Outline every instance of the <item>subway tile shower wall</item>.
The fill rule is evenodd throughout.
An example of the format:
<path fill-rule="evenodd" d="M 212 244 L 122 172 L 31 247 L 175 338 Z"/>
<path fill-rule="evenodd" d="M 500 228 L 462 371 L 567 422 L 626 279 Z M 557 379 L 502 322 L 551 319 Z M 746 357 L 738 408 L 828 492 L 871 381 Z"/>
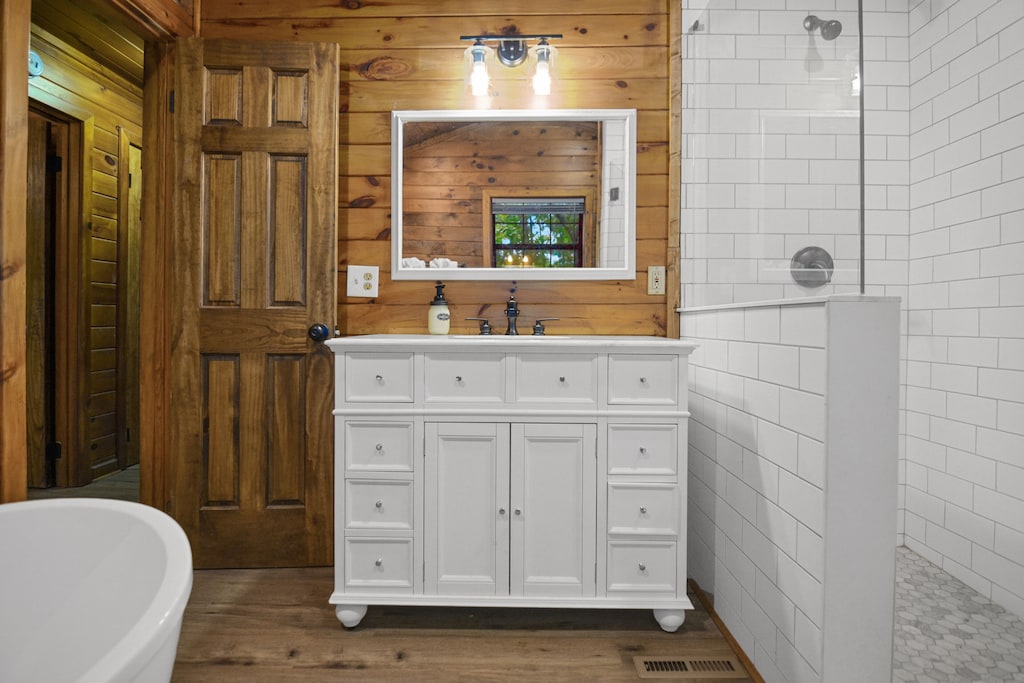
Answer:
<path fill-rule="evenodd" d="M 683 305 L 690 307 L 859 291 L 860 245 L 860 150 L 859 25 L 856 0 L 829 1 L 812 12 L 791 2 L 684 2 L 683 117 Z M 866 19 L 865 51 L 883 61 L 891 56 L 903 60 L 902 78 L 885 71 L 891 86 L 877 87 L 867 104 L 885 113 L 873 120 L 865 141 L 869 182 L 867 202 L 880 231 L 869 243 L 869 270 L 880 284 L 906 285 L 908 187 L 908 106 L 905 62 L 907 12 L 887 12 L 884 3 Z M 790 274 L 790 259 L 798 250 L 811 245 L 825 248 L 834 258 L 835 271 L 830 285 L 809 290 L 795 284 Z M 804 17 L 813 12 L 842 23 L 844 31 L 832 41 L 803 29 Z M 901 260 L 893 266 L 886 259 L 896 253 Z"/>
<path fill-rule="evenodd" d="M 919 0 L 908 5 L 910 193 L 907 312 L 905 362 L 905 454 L 902 487 L 906 494 L 903 536 L 905 544 L 1011 612 L 1024 616 L 1024 78 L 1024 3 L 1019 0 Z"/>

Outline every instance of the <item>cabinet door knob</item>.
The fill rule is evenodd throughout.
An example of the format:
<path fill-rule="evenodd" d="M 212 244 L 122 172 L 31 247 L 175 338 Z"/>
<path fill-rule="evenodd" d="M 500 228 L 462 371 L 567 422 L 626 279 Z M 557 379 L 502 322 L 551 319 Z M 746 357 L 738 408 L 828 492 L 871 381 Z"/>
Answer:
<path fill-rule="evenodd" d="M 375 504 L 375 506 L 377 509 L 381 509 L 383 505 L 383 504 L 382 500 L 377 500 Z"/>
<path fill-rule="evenodd" d="M 647 448 L 642 446 L 639 449 L 640 454 L 642 455 L 646 455 L 647 451 Z"/>
<path fill-rule="evenodd" d="M 382 558 L 377 558 L 375 562 L 375 566 L 378 567 L 382 567 L 383 562 Z"/>
<path fill-rule="evenodd" d="M 638 565 L 639 570 L 642 572 L 646 571 L 646 563 L 641 561 Z"/>
<path fill-rule="evenodd" d="M 647 377 L 645 376 L 641 376 L 639 379 L 642 384 L 646 384 L 647 382 Z"/>
<path fill-rule="evenodd" d="M 383 449 L 383 445 L 382 443 L 378 443 L 375 445 L 375 449 L 377 452 L 381 452 Z"/>
<path fill-rule="evenodd" d="M 456 376 L 455 379 L 457 383 L 462 383 L 463 381 L 463 380 L 462 376 Z"/>
<path fill-rule="evenodd" d="M 376 381 L 380 383 L 381 382 L 383 381 L 383 376 L 380 374 L 376 374 L 375 377 Z"/>
<path fill-rule="evenodd" d="M 647 514 L 648 509 L 647 508 L 646 506 L 640 506 L 640 513 L 643 514 Z M 379 503 L 378 502 L 378 507 L 380 507 Z"/>
<path fill-rule="evenodd" d="M 500 516 L 504 516 L 506 514 L 506 510 L 504 507 L 500 507 L 502 508 L 499 508 L 498 512 Z"/>
<path fill-rule="evenodd" d="M 514 510 L 514 514 L 518 516 L 522 514 L 522 510 L 519 508 L 515 508 Z"/>

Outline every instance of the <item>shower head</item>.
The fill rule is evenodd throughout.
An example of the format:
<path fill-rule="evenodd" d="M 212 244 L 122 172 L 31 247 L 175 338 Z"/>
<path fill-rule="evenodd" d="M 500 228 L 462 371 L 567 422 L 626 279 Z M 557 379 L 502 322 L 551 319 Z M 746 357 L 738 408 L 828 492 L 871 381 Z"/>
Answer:
<path fill-rule="evenodd" d="M 819 30 L 824 40 L 831 41 L 840 35 L 842 31 L 842 24 L 837 20 L 823 20 L 814 15 L 808 15 L 804 20 L 803 25 L 805 29 L 810 32 Z"/>

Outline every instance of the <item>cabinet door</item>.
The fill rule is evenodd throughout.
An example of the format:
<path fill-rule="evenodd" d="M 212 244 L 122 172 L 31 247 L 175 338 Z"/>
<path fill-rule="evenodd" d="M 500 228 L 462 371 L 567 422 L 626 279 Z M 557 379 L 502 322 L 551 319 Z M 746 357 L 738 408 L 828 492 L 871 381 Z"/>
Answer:
<path fill-rule="evenodd" d="M 428 423 L 425 427 L 425 517 L 424 532 L 425 590 L 428 594 L 449 595 L 508 595 L 509 575 L 508 553 L 509 429 L 508 424 L 468 423 Z"/>
<path fill-rule="evenodd" d="M 511 482 L 510 595 L 531 597 L 538 596 L 581 597 L 595 595 L 596 528 L 596 426 L 591 424 L 515 424 L 511 426 L 512 469 Z"/>

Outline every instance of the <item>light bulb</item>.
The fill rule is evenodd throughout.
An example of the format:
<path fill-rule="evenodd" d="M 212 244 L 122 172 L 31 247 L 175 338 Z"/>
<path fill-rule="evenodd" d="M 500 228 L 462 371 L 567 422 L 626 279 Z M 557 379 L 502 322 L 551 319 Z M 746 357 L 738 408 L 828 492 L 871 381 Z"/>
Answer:
<path fill-rule="evenodd" d="M 541 96 L 550 95 L 552 82 L 550 67 L 551 48 L 544 39 L 538 45 L 536 49 L 537 62 L 533 78 L 533 89 L 535 94 Z"/>
<path fill-rule="evenodd" d="M 488 95 L 489 85 L 489 74 L 487 68 L 486 60 L 489 49 L 479 40 L 467 50 L 467 57 L 471 62 L 469 77 L 469 84 L 472 95 L 476 97 L 484 97 Z"/>
<path fill-rule="evenodd" d="M 524 266 L 528 266 L 529 264 L 529 257 L 526 255 L 524 255 L 522 261 L 522 265 Z"/>
<path fill-rule="evenodd" d="M 487 72 L 486 65 L 481 61 L 473 64 L 471 76 L 471 91 L 473 95 L 479 97 L 486 96 L 488 92 L 489 82 L 489 76 Z"/>

